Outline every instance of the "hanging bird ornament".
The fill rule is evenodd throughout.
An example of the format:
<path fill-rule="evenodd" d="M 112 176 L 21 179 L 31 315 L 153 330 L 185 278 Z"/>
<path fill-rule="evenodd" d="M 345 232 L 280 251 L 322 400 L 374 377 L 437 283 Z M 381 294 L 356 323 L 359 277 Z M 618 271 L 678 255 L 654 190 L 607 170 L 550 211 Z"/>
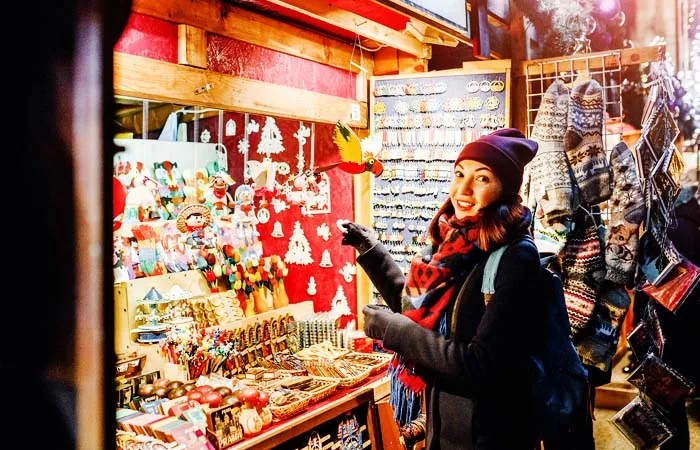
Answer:
<path fill-rule="evenodd" d="M 352 174 L 360 174 L 365 172 L 369 172 L 378 177 L 383 173 L 383 164 L 375 157 L 373 152 L 363 151 L 361 142 L 359 138 L 351 128 L 341 121 L 338 121 L 334 129 L 333 142 L 337 145 L 340 161 L 314 169 L 312 173 L 317 174 L 337 167 L 346 172 Z"/>

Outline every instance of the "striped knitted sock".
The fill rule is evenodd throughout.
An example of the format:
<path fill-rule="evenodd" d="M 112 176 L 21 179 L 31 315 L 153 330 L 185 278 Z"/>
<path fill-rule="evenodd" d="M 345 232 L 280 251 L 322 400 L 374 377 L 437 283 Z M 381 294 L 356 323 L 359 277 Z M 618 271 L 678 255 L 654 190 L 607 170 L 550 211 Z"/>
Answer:
<path fill-rule="evenodd" d="M 601 240 L 592 218 L 586 213 L 580 210 L 574 216 L 575 228 L 567 235 L 567 241 L 561 254 L 562 280 L 564 288 L 565 299 L 573 334 L 574 336 L 585 328 L 592 316 L 597 300 L 600 284 L 605 274 L 603 260 Z"/>
<path fill-rule="evenodd" d="M 571 93 L 568 115 L 568 123 L 564 139 L 564 146 L 569 163 L 580 192 L 581 201 L 589 205 L 596 205 L 608 199 L 611 194 L 611 181 L 610 172 L 603 146 L 602 135 L 602 126 L 604 110 L 603 106 L 602 89 L 597 81 L 590 79 L 575 86 Z"/>
<path fill-rule="evenodd" d="M 645 205 L 640 181 L 636 171 L 635 159 L 632 152 L 624 142 L 620 142 L 613 149 L 611 155 L 611 164 L 613 171 L 613 189 L 609 204 L 610 218 L 608 234 L 606 238 L 605 253 L 605 260 L 607 267 L 605 279 L 620 285 L 627 285 L 633 277 L 638 246 L 638 233 L 639 227 L 645 215 Z"/>

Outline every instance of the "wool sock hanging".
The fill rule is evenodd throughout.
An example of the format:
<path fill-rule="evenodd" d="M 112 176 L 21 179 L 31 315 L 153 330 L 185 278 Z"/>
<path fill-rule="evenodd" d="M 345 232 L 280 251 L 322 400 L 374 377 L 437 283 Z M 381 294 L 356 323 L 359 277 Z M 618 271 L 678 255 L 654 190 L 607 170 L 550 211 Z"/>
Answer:
<path fill-rule="evenodd" d="M 612 359 L 617 349 L 620 328 L 630 305 L 630 297 L 624 287 L 606 282 L 599 296 L 599 303 L 584 335 L 577 339 L 576 349 L 584 364 L 595 367 L 603 372 L 608 372 L 612 364 Z"/>
<path fill-rule="evenodd" d="M 636 169 L 635 159 L 632 152 L 624 142 L 620 142 L 613 149 L 611 155 L 611 165 L 613 173 L 613 189 L 609 204 L 610 221 L 605 248 L 605 260 L 607 267 L 605 279 L 621 285 L 627 285 L 633 278 L 638 245 L 638 233 L 639 227 L 645 215 L 645 205 L 640 181 Z"/>
<path fill-rule="evenodd" d="M 564 139 L 564 146 L 570 166 L 579 189 L 581 201 L 588 205 L 595 205 L 607 200 L 611 194 L 611 177 L 603 145 L 602 134 L 602 127 L 604 110 L 603 105 L 602 89 L 599 83 L 592 78 L 574 86 L 571 94 L 568 113 L 568 123 Z"/>
<path fill-rule="evenodd" d="M 568 226 L 564 225 L 573 213 L 573 182 L 569 166 L 564 149 L 564 135 L 566 128 L 568 110 L 569 94 L 568 87 L 560 80 L 556 80 L 548 88 L 544 94 L 535 121 L 531 136 L 533 140 L 537 141 L 539 148 L 535 158 L 526 166 L 525 181 L 524 185 L 527 192 L 523 192 L 523 196 L 531 210 L 540 212 L 539 217 L 544 227 L 551 227 L 556 224 L 557 232 L 568 232 Z"/>
<path fill-rule="evenodd" d="M 601 241 L 596 225 L 591 215 L 579 208 L 574 216 L 575 227 L 567 236 L 567 241 L 561 254 L 562 279 L 566 305 L 572 329 L 572 335 L 576 336 L 579 332 L 585 328 L 592 316 L 596 304 L 601 283 L 605 274 Z"/>

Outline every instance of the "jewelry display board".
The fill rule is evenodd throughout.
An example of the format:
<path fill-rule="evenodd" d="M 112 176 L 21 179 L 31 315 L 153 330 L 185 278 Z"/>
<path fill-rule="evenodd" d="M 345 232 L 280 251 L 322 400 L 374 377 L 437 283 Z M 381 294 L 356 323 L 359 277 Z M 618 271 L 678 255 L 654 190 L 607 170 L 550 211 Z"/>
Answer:
<path fill-rule="evenodd" d="M 462 69 L 433 72 L 409 76 L 401 75 L 379 76 L 370 78 L 370 137 L 381 150 L 378 157 L 384 165 L 384 173 L 371 182 L 372 225 L 378 238 L 388 249 L 406 274 L 413 256 L 422 251 L 429 241 L 426 230 L 435 213 L 448 197 L 448 190 L 452 178 L 454 161 L 463 146 L 494 130 L 510 126 L 510 59 L 484 62 L 466 63 Z"/>

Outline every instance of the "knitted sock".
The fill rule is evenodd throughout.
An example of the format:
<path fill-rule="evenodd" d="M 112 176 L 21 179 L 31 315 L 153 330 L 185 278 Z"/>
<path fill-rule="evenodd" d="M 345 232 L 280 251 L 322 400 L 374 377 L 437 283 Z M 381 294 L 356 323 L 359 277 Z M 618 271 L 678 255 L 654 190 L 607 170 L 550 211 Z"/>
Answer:
<path fill-rule="evenodd" d="M 523 192 L 523 196 L 531 210 L 541 210 L 540 219 L 544 227 L 549 227 L 566 222 L 573 212 L 573 182 L 569 166 L 564 149 L 564 135 L 567 121 L 569 94 L 569 90 L 561 80 L 557 80 L 548 87 L 544 94 L 535 121 L 531 136 L 532 139 L 538 142 L 539 148 L 535 157 L 526 167 L 526 181 L 524 185 L 528 192 Z M 568 228 L 565 224 L 564 229 L 556 231 L 568 232 Z"/>
<path fill-rule="evenodd" d="M 574 86 L 569 104 L 568 123 L 564 140 L 564 146 L 569 163 L 580 192 L 581 201 L 589 205 L 595 205 L 608 199 L 611 195 L 610 178 L 610 172 L 603 146 L 602 135 L 603 110 L 602 88 L 597 81 L 591 79 Z"/>
<path fill-rule="evenodd" d="M 638 244 L 638 233 L 639 227 L 645 215 L 645 205 L 640 181 L 636 171 L 635 159 L 632 152 L 624 142 L 620 142 L 613 149 L 611 155 L 611 165 L 613 172 L 613 189 L 609 204 L 610 219 L 609 224 L 609 231 L 606 239 L 605 252 L 605 260 L 607 267 L 605 279 L 621 285 L 626 285 L 631 281 L 634 274 Z"/>
<path fill-rule="evenodd" d="M 601 241 L 597 228 L 592 218 L 585 212 L 578 210 L 574 217 L 575 226 L 567 236 L 567 241 L 561 254 L 562 279 L 564 290 L 566 305 L 572 329 L 572 335 L 576 335 L 585 328 L 592 316 L 597 300 L 600 284 L 605 274 Z"/>
<path fill-rule="evenodd" d="M 584 364 L 595 367 L 607 373 L 611 368 L 613 356 L 616 352 L 619 339 L 619 333 L 622 323 L 630 305 L 630 297 L 624 287 L 608 283 L 600 292 L 599 303 L 591 320 L 585 334 L 577 339 L 576 348 Z"/>

